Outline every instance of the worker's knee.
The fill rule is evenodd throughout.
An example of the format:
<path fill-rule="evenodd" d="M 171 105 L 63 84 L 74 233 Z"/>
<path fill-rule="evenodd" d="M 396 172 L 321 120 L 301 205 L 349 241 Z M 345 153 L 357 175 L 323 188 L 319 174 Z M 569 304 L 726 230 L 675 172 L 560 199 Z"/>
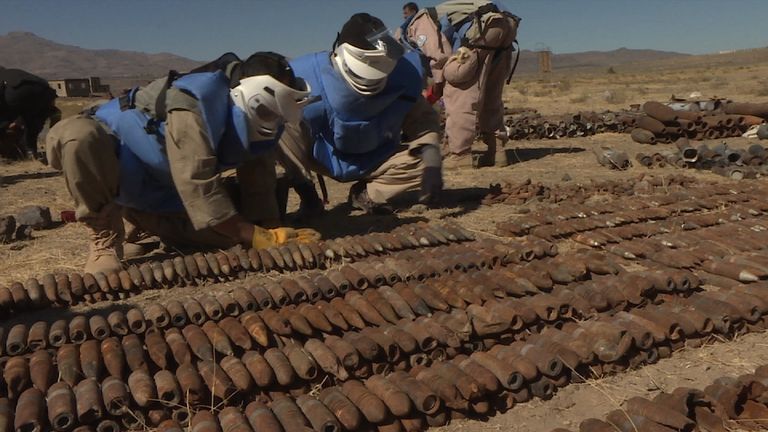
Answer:
<path fill-rule="evenodd" d="M 66 170 L 68 165 L 77 161 L 90 160 L 104 161 L 107 165 L 112 159 L 116 160 L 114 140 L 99 123 L 89 117 L 77 116 L 58 122 L 51 130 L 46 139 L 46 147 L 49 163 L 54 169 Z"/>

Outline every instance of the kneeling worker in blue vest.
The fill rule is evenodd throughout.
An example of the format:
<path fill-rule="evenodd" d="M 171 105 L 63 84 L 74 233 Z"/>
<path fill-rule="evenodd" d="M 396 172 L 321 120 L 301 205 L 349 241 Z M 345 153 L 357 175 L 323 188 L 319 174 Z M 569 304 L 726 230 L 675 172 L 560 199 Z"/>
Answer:
<path fill-rule="evenodd" d="M 267 247 L 291 241 L 311 241 L 320 238 L 314 230 L 285 228 L 267 229 L 257 225 L 274 226 L 279 216 L 274 198 L 274 184 L 259 184 L 261 178 L 274 179 L 276 143 L 285 122 L 298 122 L 310 95 L 306 82 L 296 77 L 285 58 L 275 53 L 257 53 L 242 62 L 232 53 L 186 74 L 174 73 L 95 108 L 90 113 L 63 120 L 49 131 L 46 144 L 50 166 L 63 171 L 67 187 L 76 204 L 76 217 L 90 229 L 90 249 L 85 271 L 90 273 L 120 270 L 125 238 L 123 218 L 140 230 L 158 236 L 168 244 L 184 247 L 228 247 L 238 244 L 256 247 Z M 236 168 L 240 189 L 241 212 L 237 210 L 223 182 L 222 171 Z"/>
<path fill-rule="evenodd" d="M 312 185 L 311 173 L 315 172 L 342 182 L 357 182 L 350 188 L 349 202 L 353 207 L 370 213 L 384 207 L 390 199 L 410 189 L 421 188 L 420 201 L 431 202 L 442 189 L 441 158 L 439 146 L 439 117 L 421 95 L 422 85 L 422 69 L 416 53 L 405 54 L 403 47 L 390 36 L 381 20 L 366 13 L 354 14 L 346 23 L 338 35 L 332 52 L 324 51 L 303 56 L 290 61 L 295 73 L 309 83 L 313 95 L 320 99 L 309 104 L 303 112 L 303 119 L 298 127 L 289 125 L 281 138 L 279 159 L 294 187 L 301 197 L 303 211 L 322 206 Z"/>

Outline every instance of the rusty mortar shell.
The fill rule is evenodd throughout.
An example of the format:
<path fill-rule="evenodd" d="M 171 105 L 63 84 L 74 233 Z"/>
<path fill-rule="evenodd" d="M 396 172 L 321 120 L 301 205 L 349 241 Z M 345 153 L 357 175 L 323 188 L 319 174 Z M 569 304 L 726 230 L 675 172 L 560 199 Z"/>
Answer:
<path fill-rule="evenodd" d="M 188 298 L 184 300 L 183 306 L 189 321 L 193 324 L 200 325 L 204 323 L 208 319 L 205 311 L 200 303 L 196 299 L 192 298 Z"/>
<path fill-rule="evenodd" d="M 441 408 L 441 400 L 431 389 L 411 375 L 397 370 L 386 378 L 399 389 L 408 395 L 417 410 L 425 414 L 433 414 L 438 412 Z"/>
<path fill-rule="evenodd" d="M 339 270 L 331 269 L 326 272 L 326 276 L 336 288 L 336 291 L 341 294 L 345 294 L 353 288 L 352 282 L 347 279 Z"/>
<path fill-rule="evenodd" d="M 246 351 L 241 358 L 242 363 L 243 363 L 258 387 L 263 388 L 271 386 L 276 382 L 275 374 L 270 365 L 262 355 L 255 351 Z"/>
<path fill-rule="evenodd" d="M 437 373 L 433 368 L 427 367 L 419 367 L 413 369 L 411 372 L 417 379 L 435 392 L 445 404 L 446 408 L 458 410 L 467 410 L 469 407 L 468 401 L 462 397 L 458 390 L 451 381 L 444 378 Z"/>
<path fill-rule="evenodd" d="M 214 348 L 203 330 L 198 325 L 190 324 L 182 329 L 182 333 L 193 354 L 202 360 L 206 360 L 210 361 L 213 360 L 213 354 Z"/>
<path fill-rule="evenodd" d="M 365 323 L 360 313 L 347 302 L 340 298 L 335 298 L 330 301 L 328 308 L 338 313 L 342 316 L 344 321 L 348 323 L 352 326 L 359 329 L 365 327 Z"/>
<path fill-rule="evenodd" d="M 359 352 L 361 357 L 370 362 L 375 362 L 384 358 L 384 353 L 379 345 L 372 339 L 358 332 L 348 332 L 342 335 L 342 339 L 352 345 L 357 352 Z"/>
<path fill-rule="evenodd" d="M 147 360 L 141 339 L 136 335 L 127 335 L 121 339 L 121 343 L 126 363 L 131 371 L 142 370 L 148 370 Z"/>
<path fill-rule="evenodd" d="M 305 293 L 306 297 L 309 301 L 313 303 L 318 301 L 323 298 L 323 294 L 319 286 L 308 277 L 303 275 L 295 278 L 295 281 L 301 290 Z"/>
<path fill-rule="evenodd" d="M 356 430 L 363 424 L 363 418 L 362 414 L 354 404 L 344 395 L 339 387 L 331 387 L 320 390 L 319 399 L 335 416 L 346 430 Z"/>
<path fill-rule="evenodd" d="M 278 266 L 273 256 L 270 252 L 265 249 L 258 249 L 257 253 L 262 266 L 262 270 L 265 272 L 269 272 L 277 268 Z"/>
<path fill-rule="evenodd" d="M 168 407 L 177 407 L 182 401 L 182 395 L 180 386 L 174 374 L 167 370 L 159 370 L 153 377 L 158 399 L 161 404 Z"/>
<path fill-rule="evenodd" d="M 232 355 L 234 352 L 230 341 L 226 334 L 219 326 L 216 322 L 210 321 L 206 321 L 201 328 L 211 343 L 215 351 L 225 355 Z"/>
<path fill-rule="evenodd" d="M 171 363 L 170 358 L 171 351 L 163 335 L 162 331 L 154 329 L 147 332 L 145 336 L 145 343 L 147 352 L 149 357 L 156 366 L 161 369 L 166 369 L 169 365 Z"/>
<path fill-rule="evenodd" d="M 395 341 L 393 337 L 387 334 L 380 328 L 367 327 L 360 331 L 363 335 L 374 341 L 380 348 L 383 351 L 388 362 L 395 363 L 400 359 L 401 355 L 400 347 Z"/>
<path fill-rule="evenodd" d="M 289 300 L 289 303 L 298 304 L 306 301 L 307 297 L 306 292 L 304 292 L 296 281 L 292 279 L 288 278 L 284 278 L 279 283 L 288 296 Z"/>
<path fill-rule="evenodd" d="M 354 291 L 350 291 L 345 296 L 344 300 L 348 304 L 366 321 L 374 325 L 387 325 L 387 320 L 382 317 L 373 305 L 369 302 L 358 292 Z"/>
<path fill-rule="evenodd" d="M 115 337 L 110 337 L 101 342 L 100 346 L 101 356 L 104 362 L 104 365 L 109 375 L 122 379 L 125 375 L 125 370 L 126 362 L 124 353 L 119 340 Z M 59 369 L 61 370 L 60 362 L 59 364 Z"/>
<path fill-rule="evenodd" d="M 55 274 L 56 288 L 56 296 L 65 304 L 73 304 L 73 298 L 70 289 L 70 284 L 68 276 L 65 274 Z M 14 284 L 11 287 L 11 293 L 17 308 L 23 310 L 27 308 L 28 300 L 26 293 L 22 291 L 14 290 Z"/>
<path fill-rule="evenodd" d="M 84 376 L 88 378 L 100 379 L 104 369 L 100 348 L 100 342 L 96 340 L 89 340 L 79 346 L 80 365 Z"/>
<path fill-rule="evenodd" d="M 5 345 L 7 353 L 12 356 L 17 356 L 27 352 L 27 341 L 28 339 L 27 326 L 21 323 L 15 325 L 9 329 Z"/>
<path fill-rule="evenodd" d="M 351 343 L 344 339 L 331 335 L 325 335 L 324 344 L 331 350 L 341 363 L 347 370 L 352 370 L 357 369 L 360 363 L 360 354 Z"/>
<path fill-rule="evenodd" d="M 198 371 L 192 363 L 188 362 L 180 365 L 176 370 L 175 374 L 181 393 L 186 401 L 187 405 L 194 407 L 199 405 L 204 402 L 207 392 L 201 376 Z"/>
<path fill-rule="evenodd" d="M 48 323 L 44 321 L 38 321 L 29 327 L 29 332 L 27 335 L 27 346 L 31 352 L 44 349 L 48 346 Z"/>
<path fill-rule="evenodd" d="M 29 358 L 30 381 L 37 388 L 44 392 L 47 392 L 49 388 L 57 379 L 58 372 L 54 364 L 54 359 L 48 351 L 44 350 L 40 350 L 34 352 Z M 7 377 L 5 380 L 7 385 L 9 382 Z"/>
<path fill-rule="evenodd" d="M 291 397 L 283 397 L 274 399 L 270 407 L 273 412 L 282 426 L 284 430 L 297 431 L 304 431 L 313 430 L 309 427 L 310 423 L 306 418 L 299 407 Z"/>
<path fill-rule="evenodd" d="M 294 342 L 284 344 L 283 351 L 288 359 L 293 369 L 300 378 L 310 381 L 314 380 L 318 375 L 317 365 L 312 357 L 308 355 L 306 351 L 304 351 L 302 345 Z"/>
<path fill-rule="evenodd" d="M 65 344 L 59 348 L 57 352 L 56 363 L 61 379 L 66 382 L 71 386 L 74 386 L 82 376 L 82 372 L 80 367 L 77 346 L 72 344 Z"/>
<path fill-rule="evenodd" d="M 397 417 L 402 417 L 407 415 L 411 410 L 413 405 L 408 395 L 381 375 L 374 375 L 364 382 L 366 389 L 383 402 L 392 414 Z"/>
<path fill-rule="evenodd" d="M 681 413 L 669 407 L 662 404 L 653 402 L 641 397 L 634 397 L 626 400 L 626 410 L 631 415 L 636 415 L 644 417 L 653 422 L 678 430 L 692 430 L 696 423 Z"/>
<path fill-rule="evenodd" d="M 7 387 L 7 394 L 9 399 L 13 400 L 17 399 L 22 392 L 31 386 L 29 365 L 24 357 L 10 357 L 5 365 L 3 369 L 3 378 Z"/>
<path fill-rule="evenodd" d="M 127 412 L 130 406 L 130 400 L 129 389 L 126 383 L 115 377 L 112 376 L 108 377 L 102 382 L 101 387 L 102 401 L 105 408 L 106 412 L 114 416 L 119 416 Z"/>
<path fill-rule="evenodd" d="M 403 330 L 414 338 L 415 338 L 421 351 L 428 352 L 435 349 L 438 345 L 438 341 L 436 337 L 430 333 L 428 329 L 424 324 L 411 321 L 402 320 L 398 323 L 398 327 Z"/>
<path fill-rule="evenodd" d="M 214 253 L 210 252 L 202 254 L 210 272 L 209 275 L 210 276 L 217 279 L 224 274 L 223 273 L 219 265 L 219 261 Z"/>
<path fill-rule="evenodd" d="M 389 411 L 383 401 L 370 391 L 359 381 L 353 380 L 345 381 L 341 387 L 341 391 L 358 409 L 363 415 L 367 421 L 376 424 L 383 422 L 389 415 Z"/>
<path fill-rule="evenodd" d="M 428 315 L 432 313 L 432 311 L 425 301 L 419 296 L 416 293 L 411 287 L 403 283 L 397 283 L 393 288 L 409 305 L 416 315 Z"/>
<path fill-rule="evenodd" d="M 383 286 L 378 289 L 378 293 L 385 299 L 400 318 L 411 319 L 415 319 L 416 315 L 406 300 L 397 292 L 389 286 Z"/>
<path fill-rule="evenodd" d="M 305 343 L 304 348 L 311 356 L 322 370 L 342 380 L 346 380 L 349 376 L 347 372 L 339 359 L 333 351 L 328 346 L 316 339 L 310 339 Z"/>
<path fill-rule="evenodd" d="M 126 318 L 128 322 L 128 326 L 133 333 L 140 334 L 144 333 L 146 330 L 146 323 L 145 318 L 141 310 L 136 308 L 131 308 L 126 314 Z"/>
<path fill-rule="evenodd" d="M 329 333 L 333 331 L 333 326 L 320 309 L 313 305 L 305 303 L 298 306 L 295 311 L 305 318 L 314 329 L 325 333 Z"/>
<path fill-rule="evenodd" d="M 344 316 L 340 313 L 328 303 L 325 301 L 321 301 L 313 305 L 319 309 L 323 314 L 329 322 L 343 331 L 348 331 L 350 328 L 350 326 L 344 318 Z"/>
<path fill-rule="evenodd" d="M 165 331 L 164 338 L 177 364 L 184 364 L 192 361 L 192 353 L 181 331 L 174 327 Z"/>
<path fill-rule="evenodd" d="M 227 356 L 220 360 L 221 368 L 225 371 L 237 390 L 246 394 L 253 388 L 253 380 L 249 372 L 243 363 L 237 358 L 233 356 Z"/>
<path fill-rule="evenodd" d="M 199 302 L 203 308 L 207 316 L 212 320 L 217 321 L 224 317 L 224 312 L 220 303 L 216 299 L 216 298 L 208 294 L 205 294 L 198 297 Z"/>
<path fill-rule="evenodd" d="M 259 307 L 256 309 L 269 309 L 274 307 L 275 303 L 270 294 L 263 286 L 255 285 L 248 288 L 249 293 L 255 298 Z"/>
<path fill-rule="evenodd" d="M 234 298 L 230 295 L 224 292 L 219 292 L 221 293 L 216 294 L 216 301 L 218 301 L 225 315 L 231 316 L 235 316 L 240 315 L 240 306 Z"/>
<path fill-rule="evenodd" d="M 438 291 L 426 284 L 416 284 L 413 288 L 413 292 L 425 303 L 433 310 L 440 310 L 446 312 L 450 310 L 450 306 L 442 297 Z"/>
<path fill-rule="evenodd" d="M 277 382 L 281 385 L 287 386 L 293 383 L 296 379 L 296 373 L 291 364 L 287 356 L 280 350 L 276 348 L 270 348 L 262 355 L 274 372 Z"/>
<path fill-rule="evenodd" d="M 48 420 L 53 430 L 60 431 L 66 431 L 71 430 L 76 423 L 76 407 L 75 396 L 70 386 L 64 382 L 59 382 L 50 387 L 47 393 L 47 410 Z"/>
<path fill-rule="evenodd" d="M 261 402 L 255 401 L 247 405 L 244 412 L 249 424 L 250 424 L 254 431 L 275 432 L 281 432 L 284 430 L 272 411 Z"/>
<path fill-rule="evenodd" d="M 315 430 L 327 432 L 341 432 L 342 426 L 330 410 L 321 402 L 308 395 L 301 395 L 296 399 L 296 403 L 304 415 Z"/>
<path fill-rule="evenodd" d="M 170 325 L 170 316 L 167 311 L 165 307 L 157 303 L 152 303 L 145 309 L 144 314 L 145 318 L 150 322 L 150 325 L 158 329 L 164 329 Z"/>
<path fill-rule="evenodd" d="M 57 293 L 56 288 L 56 280 L 53 274 L 45 274 L 40 281 L 43 287 L 44 292 L 46 297 L 51 304 L 56 304 L 60 303 Z M 3 296 L 3 300 L 0 303 L 4 304 L 12 302 L 12 297 L 10 296 L 10 292 L 6 289 L 2 290 L 8 294 Z M 4 299 L 8 299 L 7 301 Z"/>
<path fill-rule="evenodd" d="M 17 403 L 14 418 L 14 430 L 19 431 L 42 432 L 47 427 L 46 414 L 46 408 L 44 396 L 42 392 L 35 388 L 29 388 L 20 395 Z"/>
<path fill-rule="evenodd" d="M 313 336 L 314 332 L 313 327 L 307 319 L 302 314 L 298 313 L 293 305 L 290 305 L 278 310 L 277 315 L 286 320 L 293 331 L 305 336 Z"/>
<path fill-rule="evenodd" d="M 384 319 L 391 323 L 397 322 L 401 317 L 396 312 L 390 303 L 376 290 L 371 289 L 363 291 L 363 296 L 377 311 Z"/>
<path fill-rule="evenodd" d="M 270 337 L 270 333 L 261 317 L 256 312 L 247 312 L 240 316 L 240 321 L 245 329 L 246 329 L 252 338 L 260 345 L 264 347 L 269 346 Z"/>
<path fill-rule="evenodd" d="M 43 288 L 37 279 L 30 278 L 24 283 L 24 287 L 33 306 L 38 309 L 47 307 L 51 304 L 45 293 Z"/>
<path fill-rule="evenodd" d="M 282 315 L 271 309 L 265 309 L 257 313 L 269 330 L 279 335 L 286 336 L 292 335 L 293 330 L 288 319 L 287 319 Z"/>
<path fill-rule="evenodd" d="M 77 410 L 77 420 L 81 423 L 89 424 L 94 423 L 101 419 L 104 415 L 104 406 L 102 401 L 101 390 L 99 387 L 99 382 L 93 378 L 87 378 L 79 382 L 75 388 L 75 399 Z"/>
<path fill-rule="evenodd" d="M 198 371 L 209 390 L 213 395 L 223 400 L 228 400 L 236 394 L 237 390 L 227 374 L 221 368 L 219 365 L 211 361 L 205 360 L 199 360 L 197 364 Z"/>
<path fill-rule="evenodd" d="M 232 292 L 232 296 L 242 311 L 254 311 L 258 309 L 258 304 L 257 300 L 253 297 L 249 291 L 241 287 L 236 287 Z"/>
<path fill-rule="evenodd" d="M 82 315 L 77 315 L 70 320 L 68 327 L 69 338 L 72 342 L 76 344 L 80 344 L 84 342 L 88 339 L 89 335 L 88 321 L 86 317 Z"/>
<path fill-rule="evenodd" d="M 107 318 L 107 322 L 109 326 L 112 333 L 119 336 L 123 336 L 129 333 L 129 327 L 127 319 L 125 315 L 122 311 L 117 310 L 110 313 Z"/>
<path fill-rule="evenodd" d="M 190 432 L 222 432 L 215 415 L 211 411 L 205 410 L 201 410 L 196 412 L 190 421 Z"/>
<path fill-rule="evenodd" d="M 517 361 L 517 367 L 513 367 L 510 363 L 505 360 L 503 361 L 496 357 L 486 352 L 479 351 L 473 353 L 469 358 L 490 372 L 497 378 L 503 387 L 509 390 L 516 390 L 520 388 L 524 385 L 526 378 L 519 370 L 521 362 Z"/>
<path fill-rule="evenodd" d="M 166 312 L 169 317 L 169 325 L 176 327 L 183 327 L 187 322 L 187 317 L 186 312 L 183 305 L 179 301 L 175 300 L 171 300 L 166 304 L 165 308 Z"/>
<path fill-rule="evenodd" d="M 109 337 L 110 333 L 109 324 L 103 316 L 99 315 L 92 315 L 88 320 L 88 325 L 89 333 L 97 340 L 103 340 Z"/>
<path fill-rule="evenodd" d="M 142 407 L 148 407 L 151 403 L 157 399 L 157 389 L 154 381 L 151 375 L 145 370 L 141 369 L 137 369 L 129 375 L 127 382 L 132 397 L 136 404 Z"/>
<path fill-rule="evenodd" d="M 263 286 L 269 294 L 275 304 L 281 307 L 291 303 L 291 299 L 289 295 L 285 290 L 282 285 L 274 281 L 270 280 L 263 281 Z"/>
<path fill-rule="evenodd" d="M 252 349 L 252 341 L 248 332 L 236 318 L 231 317 L 227 317 L 219 322 L 218 326 L 226 335 L 229 340 L 237 346 L 246 351 Z"/>

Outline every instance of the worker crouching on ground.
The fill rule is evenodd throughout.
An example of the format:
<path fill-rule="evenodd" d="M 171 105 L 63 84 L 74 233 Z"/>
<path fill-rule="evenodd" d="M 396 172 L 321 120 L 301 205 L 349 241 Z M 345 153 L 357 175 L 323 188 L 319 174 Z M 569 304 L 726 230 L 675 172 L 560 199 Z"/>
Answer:
<path fill-rule="evenodd" d="M 422 83 L 421 67 L 417 56 L 404 56 L 404 48 L 391 37 L 380 19 L 365 13 L 352 15 L 336 38 L 332 52 L 324 51 L 303 56 L 290 61 L 295 73 L 310 84 L 313 96 L 320 96 L 319 100 L 308 105 L 304 111 L 302 121 L 298 127 L 288 126 L 280 141 L 280 161 L 285 169 L 287 182 L 293 186 L 302 200 L 299 214 L 315 213 L 322 210 L 322 203 L 318 197 L 311 179 L 312 172 L 343 182 L 356 182 L 351 186 L 348 199 L 352 207 L 368 212 L 387 210 L 387 201 L 408 190 L 421 187 L 420 199 L 423 203 L 433 201 L 442 188 L 441 157 L 439 146 L 439 118 L 421 95 Z"/>
<path fill-rule="evenodd" d="M 85 271 L 90 273 L 120 270 L 125 236 L 123 216 L 129 225 L 128 242 L 135 232 L 143 231 L 157 236 L 167 244 L 183 247 L 229 247 L 239 244 L 256 247 L 267 247 L 293 240 L 310 241 L 319 238 L 319 234 L 311 230 L 284 228 L 266 229 L 256 225 L 273 226 L 278 222 L 277 206 L 274 202 L 274 184 L 263 184 L 262 178 L 274 179 L 274 149 L 284 122 L 297 122 L 308 99 L 309 89 L 304 81 L 296 77 L 284 57 L 274 53 L 256 53 L 243 62 L 230 53 L 185 75 L 174 73 L 80 115 L 62 121 L 50 130 L 46 142 L 50 166 L 62 171 L 69 191 L 75 202 L 77 218 L 89 228 L 91 240 Z M 236 167 L 239 184 L 240 213 L 222 180 L 222 171 Z"/>
<path fill-rule="evenodd" d="M 445 168 L 473 167 L 471 147 L 478 132 L 487 149 L 475 157 L 474 166 L 508 165 L 503 147 L 506 138 L 503 122 L 504 109 L 502 95 L 505 82 L 509 82 L 514 69 L 512 62 L 519 18 L 505 10 L 500 3 L 480 0 L 451 0 L 421 11 L 414 16 L 406 32 L 406 39 L 428 59 L 435 84 L 428 92 L 435 97 L 442 96 L 445 105 L 447 150 L 444 162 Z"/>

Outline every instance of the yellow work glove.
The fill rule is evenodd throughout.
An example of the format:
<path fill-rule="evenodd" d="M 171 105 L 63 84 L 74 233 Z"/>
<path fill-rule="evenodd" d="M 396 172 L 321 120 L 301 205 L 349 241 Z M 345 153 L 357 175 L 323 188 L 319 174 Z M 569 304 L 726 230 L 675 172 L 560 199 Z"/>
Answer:
<path fill-rule="evenodd" d="M 321 237 L 320 233 L 312 229 L 304 228 L 296 229 L 285 227 L 281 227 L 273 229 L 265 229 L 255 225 L 252 243 L 253 248 L 266 248 L 284 244 L 293 241 L 301 243 L 307 243 L 319 240 Z"/>

